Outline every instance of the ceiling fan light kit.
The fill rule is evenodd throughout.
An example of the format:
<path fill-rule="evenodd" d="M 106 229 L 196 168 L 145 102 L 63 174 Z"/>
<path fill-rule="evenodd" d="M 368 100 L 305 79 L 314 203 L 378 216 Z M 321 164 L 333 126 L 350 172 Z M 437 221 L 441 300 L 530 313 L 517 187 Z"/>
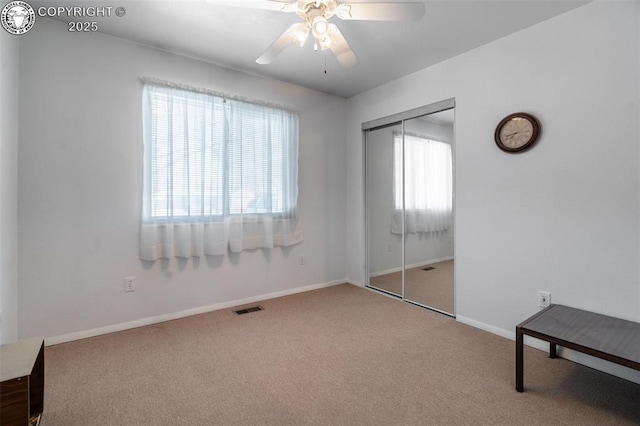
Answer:
<path fill-rule="evenodd" d="M 327 32 L 329 28 L 328 20 L 322 16 L 316 16 L 313 20 L 311 25 L 312 31 L 313 36 L 317 39 L 322 40 L 327 36 Z"/>
<path fill-rule="evenodd" d="M 303 23 L 299 23 L 293 25 L 291 33 L 292 42 L 300 47 L 304 45 L 308 37 L 309 33 L 309 29 L 307 25 Z"/>
<path fill-rule="evenodd" d="M 314 46 L 316 50 L 329 50 L 333 53 L 340 64 L 347 68 L 355 67 L 358 63 L 357 58 L 337 26 L 329 21 L 334 15 L 343 20 L 374 20 L 385 21 L 420 20 L 424 15 L 424 4 L 416 2 L 372 3 L 340 3 L 336 0 L 297 0 L 290 2 L 275 0 L 265 0 L 259 3 L 253 2 L 259 8 L 284 12 L 295 12 L 304 22 L 291 25 L 255 62 L 261 64 L 269 64 L 287 47 L 292 43 L 302 48 L 311 32 L 315 40 Z"/>

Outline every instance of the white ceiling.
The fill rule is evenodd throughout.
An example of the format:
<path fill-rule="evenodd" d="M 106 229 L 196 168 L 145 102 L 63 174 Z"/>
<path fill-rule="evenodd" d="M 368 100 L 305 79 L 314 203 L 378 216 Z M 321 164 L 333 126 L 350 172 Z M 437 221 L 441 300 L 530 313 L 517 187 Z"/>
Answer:
<path fill-rule="evenodd" d="M 455 56 L 583 5 L 587 1 L 569 0 L 468 0 L 424 1 L 426 14 L 419 22 L 342 21 L 334 16 L 330 21 L 336 23 L 358 57 L 359 65 L 352 69 L 344 69 L 330 52 L 315 52 L 311 38 L 304 47 L 290 46 L 269 65 L 259 65 L 254 61 L 283 32 L 292 24 L 301 20 L 296 14 L 229 6 L 233 1 L 210 0 L 206 1 L 117 0 L 107 5 L 126 8 L 126 16 L 102 18 L 77 18 L 72 20 L 97 21 L 100 32 L 178 53 L 219 65 L 345 97 L 349 97 Z M 104 1 L 31 0 L 30 4 L 35 8 L 43 6 L 106 6 Z M 65 15 L 56 19 L 71 21 Z M 352 4 L 363 0 L 350 0 Z M 243 0 L 235 0 L 239 5 Z"/>

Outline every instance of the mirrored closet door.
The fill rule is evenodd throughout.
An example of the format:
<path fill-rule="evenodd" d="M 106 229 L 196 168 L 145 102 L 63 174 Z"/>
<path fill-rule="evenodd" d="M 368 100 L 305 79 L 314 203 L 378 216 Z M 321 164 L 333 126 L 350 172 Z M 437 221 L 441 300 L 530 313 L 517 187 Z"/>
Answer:
<path fill-rule="evenodd" d="M 414 303 L 453 316 L 455 315 L 454 293 L 454 163 L 454 100 L 448 100 L 363 124 L 365 136 L 365 158 L 367 277 L 367 286 Z"/>

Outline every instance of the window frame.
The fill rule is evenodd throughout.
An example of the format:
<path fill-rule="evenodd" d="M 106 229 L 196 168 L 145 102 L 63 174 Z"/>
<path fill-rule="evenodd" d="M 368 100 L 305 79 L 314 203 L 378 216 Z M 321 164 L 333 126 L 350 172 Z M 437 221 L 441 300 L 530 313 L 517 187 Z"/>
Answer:
<path fill-rule="evenodd" d="M 230 102 L 235 102 L 242 107 L 246 106 L 269 109 L 288 115 L 288 126 L 295 131 L 291 138 L 286 137 L 287 132 L 283 132 L 282 151 L 282 172 L 280 176 L 281 184 L 282 209 L 278 211 L 264 212 L 242 212 L 232 213 L 230 178 L 232 167 L 229 163 L 230 138 L 228 132 L 222 139 L 222 149 L 227 160 L 222 160 L 222 212 L 218 214 L 186 215 L 154 215 L 153 202 L 153 175 L 152 164 L 153 152 L 156 148 L 156 143 L 150 133 L 152 124 L 147 122 L 147 115 L 143 112 L 143 132 L 144 146 L 143 177 L 144 184 L 143 193 L 143 222 L 148 224 L 177 223 L 197 223 L 218 222 L 228 218 L 246 217 L 260 220 L 268 218 L 283 220 L 296 219 L 299 203 L 299 118 L 297 113 L 281 106 L 255 101 L 251 101 L 210 91 L 203 91 L 188 87 L 184 87 L 145 82 L 143 92 L 143 111 L 147 106 L 152 116 L 152 100 L 147 88 L 157 88 L 180 91 L 187 93 L 209 96 L 223 102 L 223 123 L 219 123 L 227 132 L 229 127 L 227 114 L 229 114 Z M 273 162 L 273 157 L 269 157 L 268 164 L 270 169 Z M 286 185 L 288 180 L 293 185 Z M 186 95 L 184 100 L 189 101 Z M 273 121 L 267 125 L 272 126 Z M 287 200 L 293 201 L 288 204 Z M 148 101 L 149 105 L 145 106 Z"/>

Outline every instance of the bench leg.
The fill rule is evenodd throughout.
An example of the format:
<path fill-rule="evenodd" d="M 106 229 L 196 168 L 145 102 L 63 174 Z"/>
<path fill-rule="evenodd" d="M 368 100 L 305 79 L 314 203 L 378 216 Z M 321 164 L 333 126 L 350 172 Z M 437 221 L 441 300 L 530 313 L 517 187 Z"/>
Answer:
<path fill-rule="evenodd" d="M 516 390 L 519 392 L 523 392 L 523 335 L 520 329 L 516 326 Z"/>
<path fill-rule="evenodd" d="M 556 358 L 557 345 L 554 343 L 550 343 L 550 349 L 549 354 L 550 352 L 550 358 Z"/>

